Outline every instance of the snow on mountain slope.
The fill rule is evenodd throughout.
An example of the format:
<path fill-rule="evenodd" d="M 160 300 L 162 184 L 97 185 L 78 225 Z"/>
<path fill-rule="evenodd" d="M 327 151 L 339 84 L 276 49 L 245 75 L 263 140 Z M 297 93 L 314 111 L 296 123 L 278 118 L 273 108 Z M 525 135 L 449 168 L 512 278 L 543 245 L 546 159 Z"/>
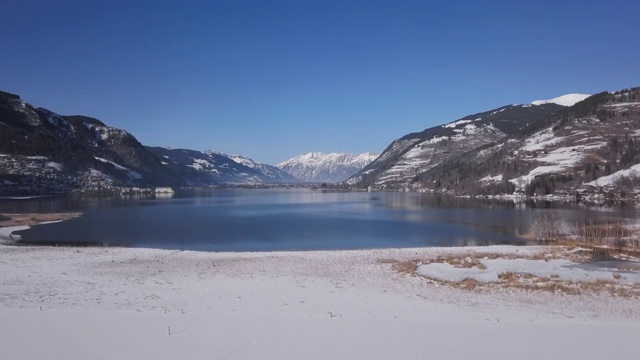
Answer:
<path fill-rule="evenodd" d="M 366 166 L 378 157 L 378 153 L 369 152 L 357 155 L 353 155 L 348 153 L 331 153 L 327 154 L 319 152 L 310 152 L 295 157 L 276 165 L 276 167 L 305 182 L 340 182 L 346 180 Z"/>
<path fill-rule="evenodd" d="M 246 159 L 242 162 L 238 162 L 219 152 L 210 150 L 203 152 L 186 149 L 170 149 L 158 147 L 148 148 L 158 156 L 163 158 L 164 165 L 185 179 L 192 186 L 205 186 L 217 184 L 269 184 L 282 182 L 279 178 L 265 174 L 260 169 L 245 165 Z"/>
<path fill-rule="evenodd" d="M 544 104 L 540 106 L 518 105 L 509 105 L 465 117 L 444 125 L 437 126 L 426 129 L 421 132 L 409 134 L 392 142 L 390 146 L 383 152 L 381 156 L 348 181 L 351 184 L 365 187 L 370 185 L 388 187 L 402 187 L 409 184 L 418 176 L 434 168 L 463 154 L 500 140 L 511 134 L 517 133 L 530 124 L 562 108 L 555 104 Z"/>
<path fill-rule="evenodd" d="M 596 194 L 603 189 L 592 189 L 614 183 L 614 188 L 605 191 L 617 191 L 620 196 L 633 193 L 636 180 L 628 178 L 640 161 L 640 87 L 613 92 L 600 92 L 573 106 L 561 108 L 555 104 L 560 109 L 543 117 L 497 142 L 468 151 L 417 176 L 409 184 L 413 189 L 463 195 L 491 195 L 511 194 L 517 189 L 529 196 L 542 196 L 549 195 L 570 196 L 579 193 Z M 456 126 L 465 126 L 478 123 L 459 122 Z M 628 176 L 619 182 L 613 180 L 621 176 Z M 551 105 L 545 104 L 529 108 Z"/>
<path fill-rule="evenodd" d="M 118 192 L 118 187 L 179 186 L 183 184 L 177 176 L 164 168 L 159 160 L 145 149 L 134 136 L 124 130 L 109 127 L 97 119 L 84 116 L 65 116 L 43 108 L 34 106 L 24 101 L 17 95 L 0 91 L 0 110 L 3 126 L 0 127 L 0 153 L 5 154 L 0 159 L 0 193 L 52 194 L 89 191 Z M 44 165 L 32 157 L 39 156 L 49 160 Z M 43 165 L 43 169 L 34 169 L 38 165 Z"/>
<path fill-rule="evenodd" d="M 586 185 L 593 186 L 613 186 L 616 181 L 617 180 L 622 177 L 640 177 L 640 164 L 636 164 L 627 169 L 620 170 L 612 174 L 600 177 L 593 181 L 586 183 Z"/>
<path fill-rule="evenodd" d="M 498 140 L 504 137 L 505 134 L 491 125 L 478 126 L 460 121 L 451 127 L 456 134 L 449 136 L 435 137 L 431 139 L 415 143 L 408 151 L 404 153 L 396 163 L 387 170 L 382 173 L 377 182 L 380 185 L 392 182 L 405 182 L 409 181 L 417 175 L 428 170 L 449 159 L 467 151 Z"/>
<path fill-rule="evenodd" d="M 575 172 L 582 173 L 586 164 L 591 164 L 592 168 L 616 167 L 620 160 L 605 159 L 605 153 L 610 153 L 610 141 L 615 138 L 640 138 L 640 131 L 635 130 L 640 124 L 640 100 L 638 101 L 628 101 L 620 103 L 610 102 L 600 105 L 599 114 L 607 114 L 608 117 L 603 118 L 593 115 L 577 119 L 571 124 L 562 128 L 550 127 L 536 133 L 524 140 L 523 145 L 515 154 L 522 156 L 522 161 L 534 163 L 538 165 L 526 174 L 509 180 L 521 189 L 539 176 L 549 174 L 575 176 Z M 592 181 L 585 182 L 585 185 L 594 186 L 612 185 L 616 178 L 623 176 L 627 176 L 635 170 L 640 170 L 636 164 L 629 168 L 618 171 L 612 174 L 602 176 Z"/>
<path fill-rule="evenodd" d="M 571 106 L 578 102 L 582 101 L 592 95 L 587 94 L 583 94 L 576 93 L 572 94 L 568 94 L 557 97 L 552 99 L 546 100 L 537 100 L 530 103 L 533 105 L 540 105 L 552 103 L 564 106 Z"/>
<path fill-rule="evenodd" d="M 265 175 L 271 178 L 275 181 L 285 183 L 293 183 L 300 181 L 292 175 L 274 166 L 269 165 L 255 162 L 253 159 L 244 156 L 238 155 L 227 155 L 220 153 L 219 154 L 228 157 L 234 161 L 238 163 L 261 172 Z"/>
<path fill-rule="evenodd" d="M 115 169 L 125 172 L 129 178 L 133 179 L 142 179 L 142 175 L 121 165 L 111 161 L 98 157 L 93 157 L 97 160 L 101 162 L 106 163 L 113 165 Z"/>
<path fill-rule="evenodd" d="M 577 166 L 581 165 L 584 160 L 589 156 L 591 150 L 604 146 L 607 142 L 597 142 L 584 146 L 577 147 L 570 145 L 570 141 L 562 141 L 550 151 L 551 147 L 547 148 L 548 154 L 534 160 L 542 165 L 536 167 L 525 175 L 509 180 L 513 183 L 521 190 L 534 179 L 538 176 L 548 174 L 571 175 Z"/>
<path fill-rule="evenodd" d="M 551 128 L 545 129 L 526 139 L 519 151 L 527 152 L 524 161 L 534 161 L 539 165 L 525 175 L 509 180 L 521 189 L 528 184 L 537 176 L 547 174 L 571 174 L 576 166 L 581 165 L 593 151 L 607 145 L 607 126 L 602 126 L 599 120 L 592 118 L 586 118 L 569 128 L 564 129 L 561 134 Z"/>

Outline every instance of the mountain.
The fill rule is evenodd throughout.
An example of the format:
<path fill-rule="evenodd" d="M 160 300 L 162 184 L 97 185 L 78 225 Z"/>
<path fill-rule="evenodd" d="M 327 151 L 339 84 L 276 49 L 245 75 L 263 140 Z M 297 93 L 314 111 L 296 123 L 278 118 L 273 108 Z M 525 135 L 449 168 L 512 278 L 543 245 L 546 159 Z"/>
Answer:
<path fill-rule="evenodd" d="M 536 101 L 529 105 L 512 105 L 469 116 L 448 124 L 427 129 L 419 133 L 410 134 L 394 141 L 379 158 L 347 181 L 355 187 L 399 188 L 443 192 L 460 195 L 486 195 L 525 194 L 529 196 L 598 196 L 606 198 L 640 198 L 640 87 L 612 92 L 604 92 L 590 96 L 582 94 L 571 94 L 544 101 Z"/>
<path fill-rule="evenodd" d="M 168 186 L 172 187 L 193 186 L 206 186 L 218 184 L 267 184 L 297 182 L 295 178 L 274 167 L 256 163 L 247 158 L 235 156 L 235 161 L 224 155 L 184 149 L 167 149 L 159 147 L 145 147 L 127 131 L 107 126 L 98 119 L 80 115 L 66 116 L 26 103 L 17 95 L 0 91 L 0 195 L 60 194 L 74 192 L 121 192 L 123 188 Z"/>
<path fill-rule="evenodd" d="M 348 153 L 331 153 L 327 154 L 319 152 L 310 152 L 294 157 L 275 166 L 286 172 L 303 181 L 317 183 L 325 182 L 330 183 L 335 183 L 344 181 L 363 168 L 379 156 L 379 154 L 370 152 L 357 155 L 353 155 Z"/>
<path fill-rule="evenodd" d="M 539 105 L 509 105 L 480 113 L 470 115 L 447 124 L 429 128 L 419 132 L 409 134 L 392 142 L 376 160 L 372 162 L 347 181 L 350 184 L 359 187 L 375 186 L 386 188 L 403 188 L 412 183 L 416 177 L 436 167 L 441 164 L 446 163 L 470 151 L 481 148 L 524 130 L 532 126 L 542 119 L 563 108 L 561 105 L 550 103 Z"/>
<path fill-rule="evenodd" d="M 274 167 L 257 163 L 241 156 L 228 156 L 218 153 L 144 146 L 127 131 L 111 127 L 94 118 L 76 115 L 66 116 L 26 103 L 17 95 L 0 91 L 0 194 L 52 194 L 76 192 L 119 192 L 122 188 L 165 186 L 206 186 L 216 184 L 266 184 L 292 182 L 294 177 L 307 182 L 346 182 L 354 188 L 411 189 L 465 195 L 489 195 L 523 193 L 529 195 L 599 194 L 609 197 L 640 196 L 640 87 L 612 92 L 604 92 L 587 97 L 583 94 L 571 94 L 548 100 L 539 100 L 527 105 L 509 105 L 464 117 L 455 121 L 404 136 L 392 142 L 382 154 L 367 153 L 355 156 L 345 153 L 307 153 L 286 161 Z"/>
<path fill-rule="evenodd" d="M 414 188 L 474 195 L 488 195 L 518 192 L 531 196 L 538 195 L 571 195 L 577 192 L 597 193 L 622 197 L 635 193 L 640 186 L 640 107 L 640 88 L 631 88 L 612 93 L 605 92 L 594 95 L 554 113 L 514 135 L 480 149 L 468 152 L 413 179 Z"/>
<path fill-rule="evenodd" d="M 280 169 L 276 172 L 270 171 L 269 167 L 265 165 L 266 172 L 262 170 L 262 164 L 253 163 L 255 167 L 246 165 L 251 159 L 242 158 L 244 162 L 236 161 L 224 154 L 213 151 L 202 152 L 188 149 L 171 149 L 159 147 L 147 147 L 151 152 L 162 159 L 163 165 L 184 179 L 189 186 L 206 186 L 218 184 L 271 184 L 297 181 L 287 174 L 282 175 Z M 238 161 L 242 157 L 235 156 Z"/>
<path fill-rule="evenodd" d="M 99 120 L 83 116 L 64 116 L 43 108 L 33 106 L 25 102 L 17 95 L 0 91 L 0 167 L 0 193 L 11 194 L 27 194 L 40 193 L 44 194 L 103 190 L 121 186 L 180 186 L 184 184 L 181 178 L 163 166 L 159 158 L 151 153 L 134 137 L 126 131 L 107 126 Z"/>
<path fill-rule="evenodd" d="M 239 155 L 228 155 L 214 151 L 210 150 L 211 151 L 205 151 L 205 153 L 216 153 L 227 157 L 238 163 L 258 171 L 270 178 L 271 178 L 273 182 L 282 183 L 296 183 L 301 181 L 289 173 L 288 173 L 274 166 L 269 165 L 256 162 L 250 158 Z"/>

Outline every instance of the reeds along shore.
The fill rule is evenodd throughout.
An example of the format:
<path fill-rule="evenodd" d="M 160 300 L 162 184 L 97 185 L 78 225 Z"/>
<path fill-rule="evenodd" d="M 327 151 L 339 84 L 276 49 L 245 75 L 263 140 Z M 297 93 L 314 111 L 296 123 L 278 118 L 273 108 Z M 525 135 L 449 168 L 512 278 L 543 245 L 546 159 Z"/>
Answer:
<path fill-rule="evenodd" d="M 619 249 L 640 250 L 640 238 L 636 229 L 629 225 L 622 222 L 610 223 L 595 223 L 591 221 L 575 222 L 570 224 L 569 229 L 570 236 L 580 243 L 595 246 L 605 246 Z"/>
<path fill-rule="evenodd" d="M 585 221 L 572 221 L 564 223 L 560 221 L 558 216 L 553 213 L 545 213 L 538 215 L 531 226 L 531 236 L 534 240 L 547 243 L 556 243 L 566 245 L 594 247 L 631 252 L 640 252 L 640 229 L 633 225 L 622 221 L 614 222 L 594 222 L 593 220 Z"/>

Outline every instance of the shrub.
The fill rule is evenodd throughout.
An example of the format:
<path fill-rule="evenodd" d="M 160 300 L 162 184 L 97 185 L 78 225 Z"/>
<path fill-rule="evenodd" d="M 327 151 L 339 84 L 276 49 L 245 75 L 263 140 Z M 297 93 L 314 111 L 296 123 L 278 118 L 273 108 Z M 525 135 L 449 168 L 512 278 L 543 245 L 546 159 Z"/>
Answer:
<path fill-rule="evenodd" d="M 558 215 L 554 212 L 545 212 L 538 215 L 531 225 L 531 233 L 537 241 L 550 241 L 554 239 L 559 234 L 560 224 L 558 219 Z"/>

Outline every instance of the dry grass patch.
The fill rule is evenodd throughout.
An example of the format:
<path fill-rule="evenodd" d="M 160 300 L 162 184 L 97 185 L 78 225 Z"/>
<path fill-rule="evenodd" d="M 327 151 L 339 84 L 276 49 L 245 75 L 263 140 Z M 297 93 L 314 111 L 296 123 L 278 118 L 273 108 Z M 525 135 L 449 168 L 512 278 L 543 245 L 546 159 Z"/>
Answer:
<path fill-rule="evenodd" d="M 613 272 L 611 278 L 605 280 L 585 281 L 574 281 L 562 279 L 559 274 L 553 274 L 548 277 L 540 276 L 534 274 L 507 271 L 499 274 L 497 281 L 489 282 L 481 282 L 470 276 L 459 281 L 451 281 L 428 277 L 421 277 L 430 283 L 444 285 L 470 291 L 483 291 L 497 288 L 510 289 L 533 292 L 540 291 L 568 295 L 589 295 L 604 294 L 617 297 L 640 298 L 640 284 L 621 284 L 622 272 L 627 271 L 638 271 L 640 267 L 635 264 L 618 267 L 618 272 Z M 466 253 L 442 255 L 429 259 L 395 260 L 391 259 L 382 259 L 379 263 L 391 264 L 393 270 L 400 273 L 416 276 L 417 266 L 435 263 L 446 263 L 456 268 L 486 270 L 486 266 L 481 260 L 508 259 L 506 260 L 524 259 L 544 261 L 562 259 L 569 259 L 577 263 L 592 261 L 591 249 L 574 248 L 563 246 L 554 246 L 541 253 L 527 254 Z"/>
<path fill-rule="evenodd" d="M 392 264 L 392 268 L 396 271 L 401 273 L 405 273 L 411 275 L 416 275 L 417 263 L 416 261 L 397 261 L 393 263 Z"/>
<path fill-rule="evenodd" d="M 454 267 L 459 268 L 477 268 L 483 270 L 487 268 L 476 256 L 470 255 L 465 257 L 445 256 L 441 256 L 432 261 L 426 262 L 427 263 L 446 263 Z"/>
<path fill-rule="evenodd" d="M 476 289 L 476 288 L 479 284 L 479 282 L 472 278 L 464 278 L 460 283 L 461 287 L 467 290 L 471 291 Z"/>
<path fill-rule="evenodd" d="M 592 254 L 589 249 L 581 250 L 577 247 L 573 246 L 555 246 L 553 247 L 549 247 L 547 251 L 541 253 L 535 254 L 525 258 L 533 260 L 543 260 L 545 261 L 563 259 L 569 259 L 575 262 L 585 262 L 591 260 Z"/>
<path fill-rule="evenodd" d="M 630 285 L 620 285 L 617 280 L 607 280 L 583 281 L 575 282 L 568 280 L 563 280 L 556 276 L 550 277 L 539 277 L 529 273 L 522 273 L 506 272 L 498 275 L 499 280 L 496 282 L 480 282 L 472 278 L 466 278 L 460 281 L 445 281 L 428 277 L 428 280 L 435 283 L 449 286 L 471 291 L 478 291 L 489 290 L 493 288 L 513 289 L 530 292 L 535 292 L 540 291 L 557 294 L 568 295 L 585 295 L 606 294 L 611 296 L 629 298 L 640 298 L 640 284 Z"/>
<path fill-rule="evenodd" d="M 521 275 L 513 272 L 505 272 L 503 273 L 498 274 L 498 277 L 499 281 L 507 283 L 512 283 L 517 282 L 519 277 Z"/>
<path fill-rule="evenodd" d="M 607 280 L 601 279 L 593 281 L 581 281 L 575 282 L 568 280 L 562 280 L 557 274 L 550 277 L 540 277 L 527 273 L 516 273 L 508 272 L 499 274 L 499 282 L 485 284 L 488 286 L 496 285 L 502 288 L 508 288 L 529 291 L 542 291 L 569 295 L 592 294 L 601 294 L 605 293 L 613 296 L 633 298 L 640 297 L 640 284 L 628 285 L 620 285 L 617 280 L 620 279 L 620 275 L 616 273 L 613 280 Z"/>
<path fill-rule="evenodd" d="M 640 270 L 640 267 L 636 266 L 628 265 L 621 265 L 617 267 L 618 272 L 619 271 L 636 271 Z"/>
<path fill-rule="evenodd" d="M 519 257 L 512 255 L 503 255 L 491 253 L 478 253 L 476 254 L 463 254 L 443 255 L 439 256 L 434 259 L 420 259 L 406 260 L 402 261 L 393 259 L 381 259 L 377 261 L 382 264 L 391 264 L 393 269 L 398 272 L 414 275 L 418 266 L 421 264 L 440 263 L 446 263 L 457 268 L 477 268 L 484 271 L 487 267 L 480 261 L 483 259 L 496 259 L 500 258 L 515 259 Z"/>
<path fill-rule="evenodd" d="M 483 270 L 487 269 L 485 265 L 481 260 L 507 259 L 510 260 L 520 258 L 525 258 L 524 256 L 520 256 L 516 254 L 507 254 L 485 253 L 466 253 L 468 254 L 463 254 L 441 255 L 434 259 L 427 259 L 422 261 L 423 264 L 438 263 L 446 263 L 456 268 L 462 268 L 469 269 L 474 267 Z"/>
<path fill-rule="evenodd" d="M 44 222 L 58 221 L 65 220 L 78 217 L 82 215 L 82 213 L 40 213 L 38 214 L 0 214 L 0 227 L 24 226 L 25 225 L 29 226 L 38 224 Z"/>
<path fill-rule="evenodd" d="M 621 278 L 621 274 L 619 273 L 613 273 L 612 276 L 615 280 L 620 280 Z"/>
<path fill-rule="evenodd" d="M 537 275 L 530 273 L 522 273 L 509 271 L 498 274 L 498 281 L 488 282 L 481 282 L 470 276 L 459 281 L 451 281 L 428 277 L 422 277 L 429 283 L 440 284 L 470 291 L 481 291 L 499 288 L 526 291 L 541 291 L 559 294 L 570 295 L 606 294 L 611 296 L 633 298 L 640 298 L 640 284 L 621 284 L 622 272 L 627 271 L 638 271 L 638 267 L 633 265 L 619 267 L 618 272 L 613 272 L 611 279 L 590 281 L 573 281 L 564 279 L 558 274 L 553 274 L 547 277 Z M 402 261 L 389 259 L 380 260 L 381 263 L 391 264 L 394 271 L 415 276 L 418 266 L 436 263 L 446 263 L 456 268 L 486 270 L 486 266 L 481 260 L 505 259 L 509 260 L 518 259 L 525 259 L 543 261 L 562 259 L 571 259 L 574 263 L 591 261 L 591 252 L 588 248 L 581 252 L 579 248 L 562 247 L 550 247 L 546 252 L 531 254 L 523 254 L 469 253 L 442 255 L 429 259 L 415 259 Z"/>

